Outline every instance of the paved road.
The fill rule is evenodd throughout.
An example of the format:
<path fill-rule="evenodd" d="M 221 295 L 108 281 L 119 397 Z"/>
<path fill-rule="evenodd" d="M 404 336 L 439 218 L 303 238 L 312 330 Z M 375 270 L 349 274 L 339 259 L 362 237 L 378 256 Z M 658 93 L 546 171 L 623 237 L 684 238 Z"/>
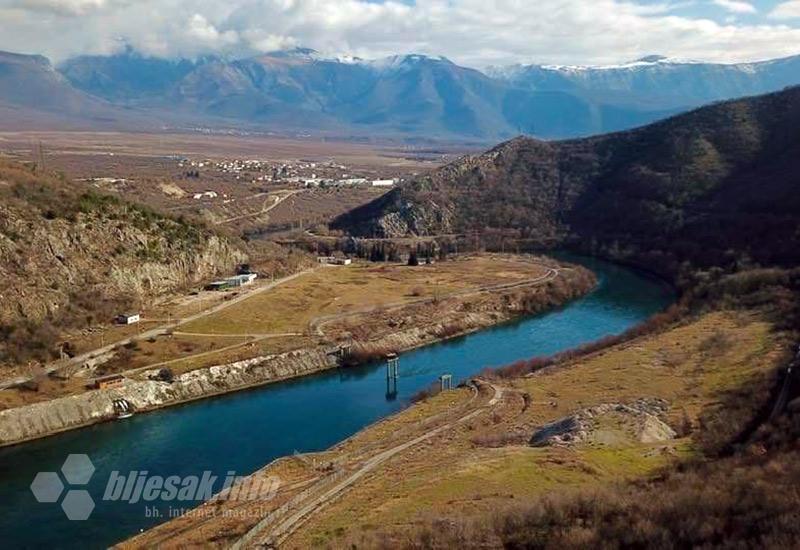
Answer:
<path fill-rule="evenodd" d="M 123 375 L 128 376 L 149 370 L 164 367 L 190 359 L 198 359 L 223 352 L 235 349 L 267 339 L 298 336 L 303 336 L 303 333 L 233 334 L 217 334 L 173 331 L 173 335 L 182 336 L 211 337 L 223 339 L 228 338 L 235 338 L 243 341 L 221 348 L 151 364 L 122 372 Z M 458 291 L 439 298 L 443 299 L 458 296 L 465 296 L 487 292 L 541 284 L 554 279 L 559 275 L 559 269 L 547 268 L 547 273 L 537 278 L 519 282 L 505 283 Z M 322 326 L 331 322 L 352 316 L 395 307 L 400 307 L 432 301 L 437 298 L 424 298 L 419 300 L 376 306 L 355 311 L 318 317 L 312 320 L 310 324 L 311 332 L 315 332 L 320 336 L 324 336 Z M 221 304 L 219 307 L 201 313 L 192 317 L 181 320 L 179 324 L 184 324 L 229 306 L 253 295 L 252 293 Z M 312 270 L 307 271 L 279 281 L 280 284 Z M 148 332 L 136 337 L 140 340 L 149 338 Z M 113 346 L 120 345 L 119 341 Z M 257 291 L 269 290 L 265 288 Z"/>
<path fill-rule="evenodd" d="M 132 336 L 86 352 L 76 356 L 65 362 L 57 362 L 45 367 L 44 371 L 48 374 L 80 364 L 102 355 L 109 353 L 118 347 L 134 342 L 162 336 L 179 327 L 223 310 L 261 293 L 266 292 L 306 274 L 313 272 L 316 268 L 311 268 L 248 291 L 243 291 L 236 297 L 210 308 L 184 318 L 174 320 Z M 560 269 L 547 267 L 547 273 L 537 278 L 520 282 L 506 283 L 459 291 L 435 298 L 424 298 L 417 300 L 387 304 L 344 313 L 318 317 L 311 321 L 310 330 L 320 336 L 325 336 L 322 327 L 326 324 L 352 316 L 388 309 L 431 302 L 437 299 L 443 299 L 540 284 L 553 280 L 559 275 Z M 235 335 L 242 338 L 250 337 L 254 339 L 214 351 L 215 353 L 278 335 L 254 334 Z M 0 391 L 29 381 L 32 377 L 18 377 L 0 381 Z M 132 370 L 127 372 L 134 373 L 187 359 L 182 358 Z M 214 335 L 222 338 L 226 335 Z M 197 356 L 208 355 L 208 352 Z M 285 334 L 290 336 L 295 334 Z"/>

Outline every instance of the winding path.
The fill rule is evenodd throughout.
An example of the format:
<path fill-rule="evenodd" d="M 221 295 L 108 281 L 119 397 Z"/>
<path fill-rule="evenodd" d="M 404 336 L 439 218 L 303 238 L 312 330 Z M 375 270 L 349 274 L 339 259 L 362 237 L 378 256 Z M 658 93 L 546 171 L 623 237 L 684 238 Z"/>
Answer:
<path fill-rule="evenodd" d="M 267 203 L 270 197 L 266 199 L 260 211 L 241 215 L 232 217 L 215 222 L 215 225 L 223 225 L 235 221 L 259 216 L 268 213 L 289 198 L 297 194 L 304 192 L 306 190 L 294 190 L 286 192 L 281 192 L 281 194 L 272 195 L 273 202 L 270 206 Z"/>

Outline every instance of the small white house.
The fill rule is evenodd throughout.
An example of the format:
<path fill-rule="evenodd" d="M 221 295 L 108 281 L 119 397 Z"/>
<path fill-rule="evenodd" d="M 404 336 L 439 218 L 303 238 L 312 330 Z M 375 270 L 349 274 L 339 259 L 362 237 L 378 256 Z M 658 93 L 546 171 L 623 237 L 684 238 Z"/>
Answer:
<path fill-rule="evenodd" d="M 230 287 L 238 287 L 248 285 L 253 283 L 257 279 L 257 274 L 253 273 L 248 273 L 244 274 L 237 275 L 226 280 Z"/>
<path fill-rule="evenodd" d="M 317 259 L 319 263 L 325 265 L 337 265 L 346 266 L 352 264 L 352 259 L 344 257 L 328 256 L 321 256 Z"/>
<path fill-rule="evenodd" d="M 121 314 L 117 316 L 117 323 L 123 325 L 131 325 L 140 322 L 141 318 L 140 314 L 136 313 L 132 313 L 128 314 Z"/>
<path fill-rule="evenodd" d="M 390 187 L 394 186 L 395 182 L 394 180 L 373 180 L 372 182 L 372 186 L 375 187 Z"/>

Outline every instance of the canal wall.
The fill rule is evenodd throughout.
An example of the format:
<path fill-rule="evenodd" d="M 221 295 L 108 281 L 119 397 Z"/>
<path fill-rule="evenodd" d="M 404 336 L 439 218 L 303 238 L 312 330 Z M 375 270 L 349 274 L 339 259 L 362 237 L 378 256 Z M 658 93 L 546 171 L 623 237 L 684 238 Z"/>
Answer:
<path fill-rule="evenodd" d="M 80 394 L 6 410 L 0 412 L 0 447 L 11 445 L 115 419 L 114 400 L 126 399 L 137 412 L 143 412 L 279 381 L 324 371 L 339 366 L 339 358 L 328 349 L 320 347 L 315 349 L 304 349 L 277 355 L 259 357 L 227 364 L 198 369 L 175 377 L 171 382 L 146 379 L 158 375 L 158 369 L 142 373 L 143 380 L 125 379 L 121 386 L 88 391 Z M 416 327 L 398 331 L 370 341 L 354 343 L 353 349 L 368 356 L 380 356 L 388 350 L 401 352 L 432 344 L 447 338 L 462 335 L 495 325 L 514 317 L 507 312 L 501 315 L 485 313 L 465 315 L 460 318 L 460 332 L 443 337 L 442 330 L 448 325 L 446 321 L 422 328 Z"/>
<path fill-rule="evenodd" d="M 321 349 L 295 351 L 278 355 L 259 357 L 224 365 L 214 366 L 189 372 L 174 378 L 172 382 L 126 379 L 122 385 L 117 387 L 88 391 L 84 393 L 11 409 L 0 411 L 0 446 L 6 446 L 105 421 L 115 419 L 114 400 L 124 399 L 133 405 L 136 411 L 142 412 L 243 389 L 250 387 L 318 372 L 336 367 L 338 363 L 336 357 Z"/>

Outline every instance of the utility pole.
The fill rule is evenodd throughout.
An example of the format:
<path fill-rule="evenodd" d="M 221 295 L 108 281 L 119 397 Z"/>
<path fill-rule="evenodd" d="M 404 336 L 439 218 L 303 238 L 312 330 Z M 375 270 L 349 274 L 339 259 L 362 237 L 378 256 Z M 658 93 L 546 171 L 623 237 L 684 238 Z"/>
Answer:
<path fill-rule="evenodd" d="M 444 374 L 440 376 L 440 391 L 442 392 L 452 390 L 452 374 Z"/>
<path fill-rule="evenodd" d="M 399 376 L 399 359 L 397 355 L 392 353 L 387 356 L 387 369 L 386 373 L 387 377 L 387 384 L 386 397 L 393 400 L 397 395 L 397 383 Z"/>
<path fill-rule="evenodd" d="M 45 162 L 45 158 L 44 147 L 41 139 L 36 146 L 34 151 L 36 162 L 37 169 L 40 173 L 44 173 L 46 169 Z"/>

